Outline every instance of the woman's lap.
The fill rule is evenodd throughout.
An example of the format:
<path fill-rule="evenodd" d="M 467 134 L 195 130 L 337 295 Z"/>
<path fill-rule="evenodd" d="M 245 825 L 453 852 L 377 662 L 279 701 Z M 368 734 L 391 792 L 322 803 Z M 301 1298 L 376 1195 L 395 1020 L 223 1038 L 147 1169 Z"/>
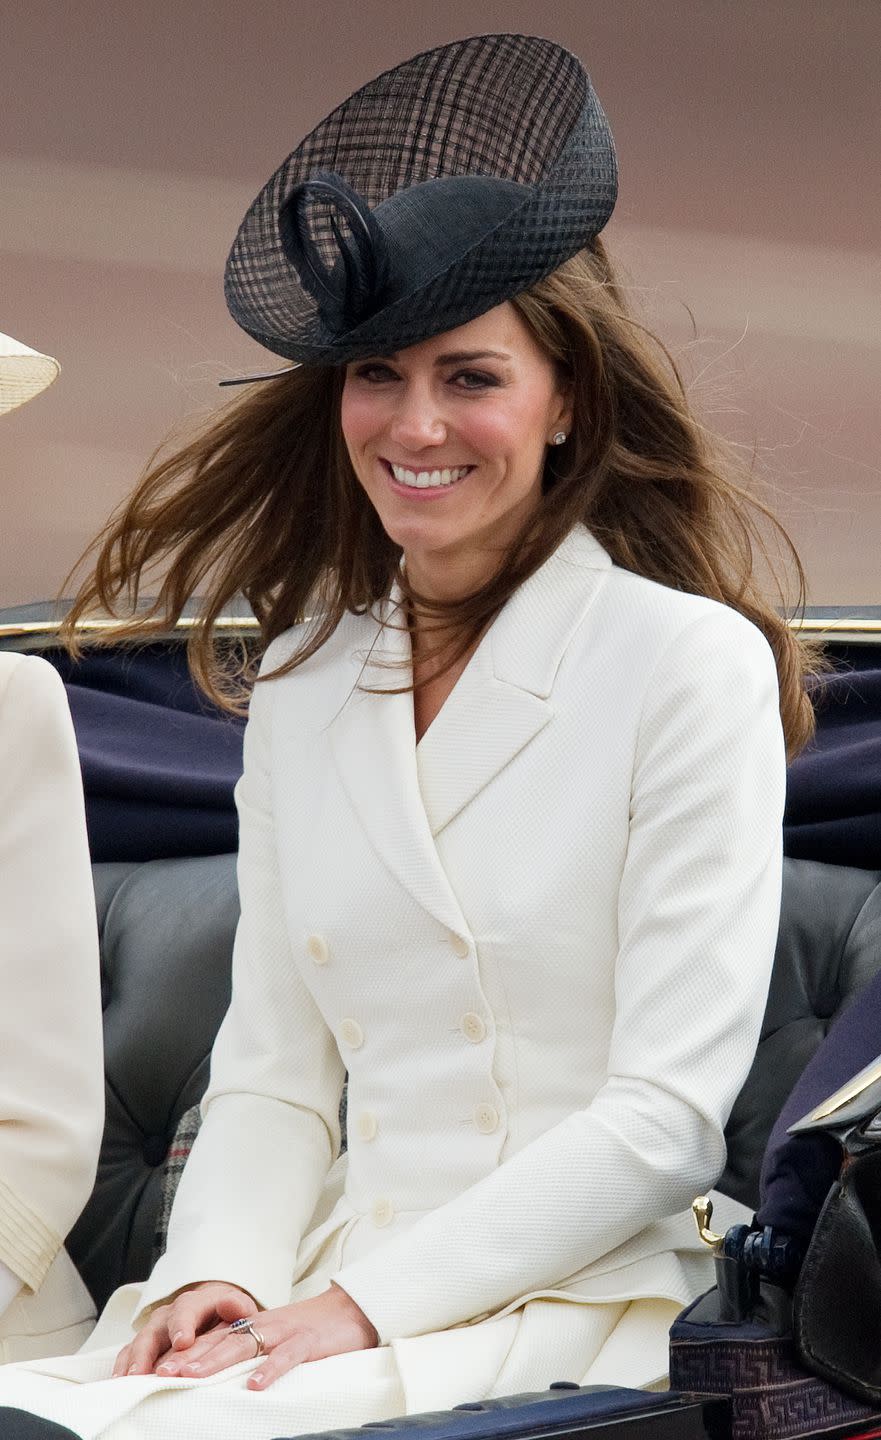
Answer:
<path fill-rule="evenodd" d="M 512 1314 L 459 1329 L 398 1341 L 382 1348 L 333 1357 L 299 1367 L 262 1393 L 246 1389 L 246 1381 L 257 1362 L 246 1362 L 207 1380 L 188 1382 L 150 1377 L 108 1379 L 115 1346 L 47 1362 L 0 1368 L 0 1403 L 40 1414 L 70 1428 L 84 1440 L 237 1440 L 271 1440 L 452 1406 L 468 1400 L 545 1388 L 554 1380 L 651 1384 L 664 1372 L 665 1334 L 677 1306 L 663 1300 L 600 1305 L 534 1299 Z"/>

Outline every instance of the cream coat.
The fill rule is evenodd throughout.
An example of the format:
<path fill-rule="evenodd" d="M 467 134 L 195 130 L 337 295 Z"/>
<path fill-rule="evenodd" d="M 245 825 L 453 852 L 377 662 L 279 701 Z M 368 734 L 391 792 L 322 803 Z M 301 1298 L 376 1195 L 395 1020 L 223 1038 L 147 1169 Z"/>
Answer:
<path fill-rule="evenodd" d="M 240 786 L 242 919 L 234 959 L 234 999 L 215 1048 L 205 1121 L 175 1204 L 169 1247 L 140 1300 L 144 1307 L 194 1279 L 228 1278 L 271 1307 L 336 1279 L 361 1305 L 384 1340 L 445 1329 L 549 1293 L 580 1301 L 662 1296 L 684 1303 L 707 1281 L 685 1206 L 724 1166 L 723 1125 L 753 1057 L 769 979 L 779 911 L 784 762 L 774 662 L 762 635 L 731 609 L 659 586 L 619 569 L 581 527 L 513 598 L 487 634 L 433 725 L 416 748 L 411 696 L 364 693 L 400 681 L 386 661 L 409 658 L 407 635 L 352 616 L 318 655 L 291 676 L 256 687 Z M 331 1168 L 338 1142 L 336 1113 L 344 1068 L 349 1072 L 349 1156 Z M 270 670 L 292 647 L 283 637 L 267 655 Z"/>
<path fill-rule="evenodd" d="M 506 605 L 417 748 L 411 696 L 364 693 L 402 680 L 386 662 L 410 660 L 404 632 L 350 616 L 325 648 L 294 674 L 256 687 L 246 734 L 244 774 L 238 789 L 242 917 L 235 948 L 232 1004 L 216 1043 L 204 1121 L 174 1206 L 168 1251 L 146 1285 L 116 1292 L 84 1354 L 2 1372 L 0 1402 L 32 1408 L 70 1426 L 86 1440 L 254 1439 L 308 1432 L 545 1386 L 556 1378 L 641 1385 L 663 1376 L 671 1315 L 712 1280 L 685 1207 L 722 1169 L 724 1119 L 753 1059 L 778 925 L 784 766 L 775 670 L 765 639 L 735 612 L 620 571 L 587 532 L 579 529 Z M 251 1360 L 206 1381 L 141 1377 L 105 1384 L 115 1351 L 152 1305 L 187 1283 L 217 1277 L 238 1283 L 269 1307 L 324 1289 L 332 1276 L 356 1298 L 388 1345 L 299 1367 L 262 1393 L 243 1388 Z M 349 1155 L 336 1163 L 338 1099 L 345 1069 L 349 1074 Z M 294 643 L 284 636 L 266 656 L 272 670 Z"/>
<path fill-rule="evenodd" d="M 0 1092 L 0 1259 L 22 1283 L 21 1293 L 0 1316 L 0 1359 L 10 1360 L 74 1350 L 86 1338 L 95 1317 L 92 1303 L 63 1247 L 64 1238 L 88 1198 L 94 1179 L 103 1122 L 103 1079 L 98 944 L 79 763 L 63 686 L 55 671 L 41 659 L 0 652 Z"/>

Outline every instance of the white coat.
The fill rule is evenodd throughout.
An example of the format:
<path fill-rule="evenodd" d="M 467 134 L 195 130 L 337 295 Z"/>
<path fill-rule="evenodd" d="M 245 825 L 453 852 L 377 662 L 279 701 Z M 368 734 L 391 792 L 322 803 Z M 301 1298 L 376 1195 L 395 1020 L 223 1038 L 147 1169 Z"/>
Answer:
<path fill-rule="evenodd" d="M 687 1300 L 691 1220 L 680 1213 L 724 1166 L 723 1126 L 754 1055 L 768 985 L 779 912 L 784 762 L 774 663 L 762 635 L 730 609 L 650 583 L 618 568 L 583 528 L 510 600 L 417 748 L 411 696 L 364 693 L 401 682 L 383 661 L 407 657 L 407 635 L 353 616 L 313 660 L 289 677 L 256 687 L 240 789 L 242 921 L 236 943 L 233 1002 L 215 1048 L 205 1121 L 175 1207 L 168 1251 L 145 1290 L 145 1305 L 191 1280 L 224 1275 L 269 1305 L 286 1302 L 291 1282 L 306 1273 L 320 1238 L 336 1235 L 335 1272 L 385 1339 L 449 1327 L 547 1290 L 592 1298 L 662 1294 Z M 313 1220 L 337 1146 L 336 1114 L 344 1068 L 349 1071 L 349 1155 L 332 1176 L 340 1195 L 318 1233 Z M 270 670 L 292 647 L 282 638 L 266 656 Z"/>
<path fill-rule="evenodd" d="M 62 1243 L 90 1194 L 97 1164 L 104 1105 L 98 942 L 79 762 L 63 686 L 56 672 L 42 659 L 0 652 L 0 1261 L 22 1287 L 19 1295 L 0 1315 L 0 1360 L 12 1360 L 73 1350 L 86 1338 L 94 1321 L 94 1306 Z"/>
<path fill-rule="evenodd" d="M 144 1420 L 118 1435 L 160 1435 L 173 1418 L 185 1433 L 265 1435 L 378 1418 L 393 1401 L 370 1399 L 370 1377 L 393 1354 L 409 1410 L 586 1375 L 597 1350 L 563 1358 L 566 1315 L 654 1314 L 655 1335 L 632 1339 L 602 1376 L 630 1384 L 653 1378 L 641 1346 L 661 1356 L 671 1313 L 712 1281 L 686 1207 L 723 1169 L 723 1126 L 754 1055 L 768 985 L 779 913 L 784 758 L 774 661 L 762 635 L 734 611 L 622 571 L 581 526 L 506 605 L 417 747 L 411 694 L 367 694 L 407 682 L 408 635 L 368 616 L 346 618 L 330 642 L 295 673 L 255 688 L 239 787 L 241 919 L 235 945 L 232 1004 L 216 1042 L 204 1121 L 175 1202 L 167 1251 L 146 1286 L 112 1298 L 95 1340 L 124 1340 L 129 1321 L 178 1288 L 206 1278 L 234 1281 L 270 1307 L 322 1290 L 332 1277 L 355 1298 L 391 1349 L 306 1366 L 261 1395 L 242 1390 L 238 1369 L 209 1395 L 180 1394 L 192 1382 L 143 1380 Z M 117 1384 L 46 1412 L 92 1437 L 113 1413 L 136 1419 Z M 529 1316 L 533 1369 L 512 1364 L 504 1314 Z M 348 1155 L 338 1162 L 337 1102 L 348 1070 Z M 272 645 L 263 668 L 271 671 L 293 648 L 290 635 Z M 299 1412 L 296 1397 L 310 1384 L 320 1402 Z M 448 1364 L 456 1334 L 467 1341 Z"/>

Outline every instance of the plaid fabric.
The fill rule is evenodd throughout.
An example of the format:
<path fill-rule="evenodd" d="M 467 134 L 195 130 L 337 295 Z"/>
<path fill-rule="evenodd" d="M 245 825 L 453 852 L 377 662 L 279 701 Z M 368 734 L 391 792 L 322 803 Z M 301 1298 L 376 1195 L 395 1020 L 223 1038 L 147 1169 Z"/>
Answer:
<path fill-rule="evenodd" d="M 551 41 L 516 35 L 487 35 L 463 40 L 426 52 L 375 79 L 351 96 L 306 137 L 268 182 L 245 216 L 226 265 L 225 292 L 232 316 L 253 338 L 282 356 L 305 362 L 340 363 L 368 354 L 396 349 L 459 325 L 529 287 L 587 244 L 609 219 L 617 194 L 617 169 L 611 133 L 588 76 L 578 59 Z M 343 182 L 337 202 L 313 182 L 318 175 Z M 297 198 L 294 243 L 278 220 Z"/>
<path fill-rule="evenodd" d="M 199 1129 L 201 1121 L 200 1108 L 198 1104 L 185 1111 L 179 1122 L 164 1163 L 159 1206 L 157 1214 L 152 1259 L 154 1265 L 166 1249 L 169 1218 L 180 1177 Z"/>
<path fill-rule="evenodd" d="M 166 1249 L 170 1214 L 180 1178 L 201 1124 L 200 1105 L 195 1105 L 182 1114 L 164 1163 L 159 1206 L 157 1213 L 152 1256 L 152 1265 L 156 1263 Z M 347 1083 L 342 1090 L 339 1114 L 341 1137 L 340 1154 L 347 1149 L 346 1115 L 347 1103 Z"/>

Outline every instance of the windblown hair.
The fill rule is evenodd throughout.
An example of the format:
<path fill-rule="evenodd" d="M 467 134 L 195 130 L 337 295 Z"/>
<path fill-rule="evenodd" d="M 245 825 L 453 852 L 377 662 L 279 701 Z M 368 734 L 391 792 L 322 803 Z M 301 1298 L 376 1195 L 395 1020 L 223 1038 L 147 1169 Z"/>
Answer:
<path fill-rule="evenodd" d="M 62 638 L 77 652 L 76 623 L 99 608 L 123 624 L 99 637 L 99 643 L 165 633 L 193 597 L 201 595 L 199 618 L 189 640 L 189 661 L 197 682 L 227 709 L 244 710 L 253 673 L 245 658 L 232 659 L 217 640 L 215 621 L 243 593 L 259 620 L 264 644 L 311 615 L 294 656 L 264 680 L 291 671 L 327 642 L 346 613 L 367 611 L 399 581 L 405 596 L 447 639 L 437 651 L 440 670 L 464 656 L 519 586 L 539 568 L 576 524 L 583 521 L 619 566 L 681 591 L 711 597 L 739 611 L 762 630 L 774 653 L 780 682 L 781 713 L 789 754 L 796 754 L 813 733 L 814 717 L 804 679 L 824 664 L 816 647 L 799 640 L 763 592 L 755 561 L 760 558 L 782 607 L 791 576 L 798 610 L 804 605 L 805 579 L 796 551 L 771 511 L 734 478 L 738 466 L 726 448 L 693 417 L 678 369 L 666 350 L 632 315 L 600 241 L 512 301 L 520 316 L 573 391 L 575 424 L 566 446 L 548 450 L 541 505 L 492 577 L 479 590 L 452 603 L 433 602 L 413 592 L 400 568 L 401 551 L 386 534 L 349 461 L 338 421 L 344 372 L 338 367 L 301 367 L 282 379 L 255 385 L 239 401 L 212 418 L 195 439 L 164 459 L 156 457 L 137 487 L 81 558 L 95 561 L 64 622 Z M 143 580 L 161 575 L 154 599 L 142 602 Z"/>

